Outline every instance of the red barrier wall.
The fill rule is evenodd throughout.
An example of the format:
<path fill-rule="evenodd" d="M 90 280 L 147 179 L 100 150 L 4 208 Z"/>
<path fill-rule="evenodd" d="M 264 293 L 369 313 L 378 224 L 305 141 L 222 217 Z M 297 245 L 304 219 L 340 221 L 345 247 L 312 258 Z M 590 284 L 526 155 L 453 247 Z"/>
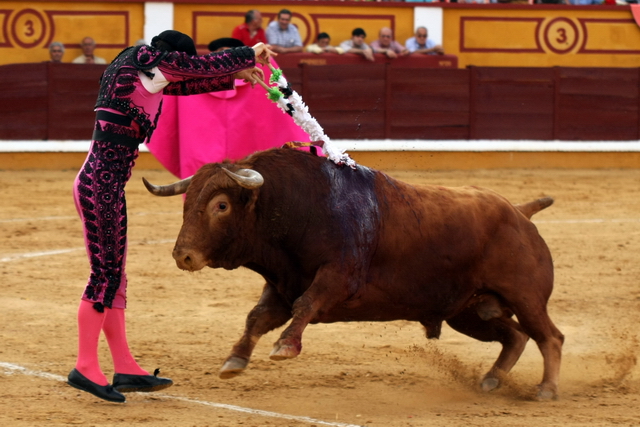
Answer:
<path fill-rule="evenodd" d="M 640 140 L 639 92 L 640 68 L 512 68 L 470 67 L 466 69 L 401 66 L 396 62 L 327 65 L 320 66 L 304 64 L 281 68 L 295 90 L 301 94 L 311 113 L 332 139 L 486 139 L 571 140 Z M 91 65 L 37 63 L 0 66 L 0 139 L 51 140 L 89 140 L 94 118 L 93 108 L 98 90 L 98 80 L 105 66 Z"/>
<path fill-rule="evenodd" d="M 464 69 L 412 68 L 386 64 L 371 64 L 359 67 L 343 65 L 311 66 L 303 63 L 300 68 L 283 69 L 296 89 L 300 91 L 306 104 L 330 137 L 344 139 L 491 139 L 562 140 L 636 140 L 640 138 L 639 91 L 639 68 L 533 68 L 471 67 Z"/>
<path fill-rule="evenodd" d="M 0 139 L 54 140 L 77 139 L 90 139 L 95 115 L 93 111 L 99 88 L 99 79 L 106 66 L 102 65 L 35 63 L 13 64 L 0 66 Z"/>

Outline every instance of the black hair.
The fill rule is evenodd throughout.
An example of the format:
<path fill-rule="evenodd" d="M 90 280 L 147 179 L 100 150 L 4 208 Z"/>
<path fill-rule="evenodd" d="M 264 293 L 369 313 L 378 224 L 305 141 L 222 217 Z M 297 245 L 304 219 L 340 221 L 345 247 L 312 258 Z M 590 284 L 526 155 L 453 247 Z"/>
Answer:
<path fill-rule="evenodd" d="M 365 31 L 361 28 L 357 27 L 359 28 L 355 28 L 352 32 L 352 36 L 362 36 L 366 37 L 366 35 Z"/>
<path fill-rule="evenodd" d="M 178 31 L 172 30 L 166 30 L 153 38 L 151 42 L 151 46 L 159 50 L 166 51 L 177 51 L 186 53 L 193 56 L 197 55 L 197 51 L 194 43 L 191 37 Z"/>
<path fill-rule="evenodd" d="M 152 42 L 152 45 L 155 49 L 170 52 L 175 50 L 171 45 L 166 42 L 162 40 L 157 40 L 154 42 Z"/>
<path fill-rule="evenodd" d="M 247 11 L 245 15 L 245 23 L 247 23 L 247 24 L 253 21 L 255 14 L 256 10 L 254 9 Z"/>
<path fill-rule="evenodd" d="M 278 17 L 279 19 L 282 14 L 287 14 L 291 16 L 293 15 L 291 11 L 287 9 L 281 9 L 278 13 L 277 17 Z"/>
<path fill-rule="evenodd" d="M 242 41 L 234 38 L 219 38 L 209 43 L 208 47 L 209 51 L 214 52 L 221 48 L 228 48 L 241 47 L 246 45 Z"/>
<path fill-rule="evenodd" d="M 321 40 L 322 39 L 330 39 L 330 38 L 329 34 L 325 32 L 320 32 L 317 37 L 317 41 Z"/>

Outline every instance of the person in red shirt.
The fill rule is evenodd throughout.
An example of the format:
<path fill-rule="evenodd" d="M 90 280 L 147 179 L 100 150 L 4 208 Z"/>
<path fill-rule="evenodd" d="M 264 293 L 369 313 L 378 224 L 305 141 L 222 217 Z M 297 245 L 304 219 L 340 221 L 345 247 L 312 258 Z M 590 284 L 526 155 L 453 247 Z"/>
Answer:
<path fill-rule="evenodd" d="M 253 9 L 255 10 L 249 10 L 245 15 L 245 23 L 235 27 L 232 33 L 232 38 L 234 38 L 242 41 L 245 46 L 252 46 L 260 42 L 267 44 L 265 33 L 262 27 L 262 17 L 260 11 Z"/>

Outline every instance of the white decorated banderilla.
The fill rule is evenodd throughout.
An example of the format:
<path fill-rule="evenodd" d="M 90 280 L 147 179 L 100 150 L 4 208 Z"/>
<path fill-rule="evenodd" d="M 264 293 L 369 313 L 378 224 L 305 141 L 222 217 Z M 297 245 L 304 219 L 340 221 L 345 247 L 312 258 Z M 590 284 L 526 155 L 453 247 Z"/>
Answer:
<path fill-rule="evenodd" d="M 258 83 L 266 89 L 268 98 L 277 104 L 280 109 L 292 117 L 295 123 L 303 129 L 310 137 L 312 141 L 323 141 L 322 149 L 324 154 L 335 163 L 339 165 L 345 164 L 354 169 L 356 168 L 356 163 L 348 154 L 334 146 L 315 118 L 310 115 L 307 107 L 298 93 L 292 89 L 290 85 L 284 77 L 281 70 L 269 65 L 272 73 L 270 82 L 277 86 L 270 86 L 261 80 L 257 79 Z"/>

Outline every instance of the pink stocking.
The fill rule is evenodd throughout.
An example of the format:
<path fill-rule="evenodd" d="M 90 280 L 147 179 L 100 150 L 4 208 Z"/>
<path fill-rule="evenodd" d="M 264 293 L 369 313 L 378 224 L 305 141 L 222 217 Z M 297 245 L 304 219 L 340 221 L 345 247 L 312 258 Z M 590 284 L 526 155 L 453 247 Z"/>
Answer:
<path fill-rule="evenodd" d="M 115 373 L 134 375 L 148 375 L 150 374 L 139 366 L 130 352 L 127 340 L 124 309 L 120 308 L 113 308 L 111 309 L 105 308 L 106 318 L 102 327 L 108 342 L 114 365 Z"/>
<path fill-rule="evenodd" d="M 78 310 L 78 355 L 75 368 L 83 375 L 90 380 L 100 385 L 107 385 L 108 381 L 100 368 L 98 356 L 98 345 L 100 335 L 106 315 L 106 313 L 100 313 L 93 308 L 93 302 L 82 300 Z"/>

